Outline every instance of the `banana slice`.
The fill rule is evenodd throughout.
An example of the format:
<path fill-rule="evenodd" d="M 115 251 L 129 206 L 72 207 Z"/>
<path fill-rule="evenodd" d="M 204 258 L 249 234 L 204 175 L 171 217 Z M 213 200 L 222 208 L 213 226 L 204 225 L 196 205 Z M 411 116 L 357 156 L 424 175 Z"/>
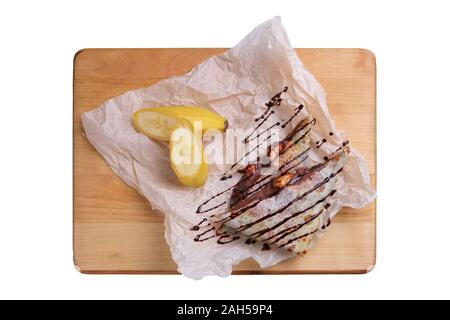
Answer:
<path fill-rule="evenodd" d="M 143 112 L 148 111 L 153 112 L 157 112 L 164 115 L 171 117 L 178 118 L 183 118 L 187 120 L 194 126 L 196 121 L 201 123 L 203 132 L 210 129 L 215 129 L 223 131 L 227 129 L 228 125 L 227 119 L 209 110 L 202 107 L 194 106 L 167 106 L 165 107 L 146 108 L 139 111 Z"/>
<path fill-rule="evenodd" d="M 180 181 L 184 186 L 191 187 L 201 187 L 205 182 L 208 175 L 208 166 L 205 161 L 202 141 L 201 132 L 194 132 L 193 128 L 190 122 L 184 119 L 180 119 L 178 124 L 171 133 L 169 148 L 170 148 L 170 158 L 171 166 Z"/>
<path fill-rule="evenodd" d="M 133 114 L 133 124 L 136 130 L 144 134 L 153 139 L 166 141 L 170 141 L 170 137 L 172 132 L 175 127 L 179 125 L 179 120 L 176 118 L 162 114 L 158 112 L 154 112 L 150 109 L 143 109 L 139 110 Z"/>
<path fill-rule="evenodd" d="M 147 108 L 141 109 L 134 113 L 133 118 L 133 124 L 136 130 L 144 134 L 153 139 L 167 141 L 169 141 L 171 167 L 182 184 L 189 187 L 201 187 L 205 182 L 208 175 L 208 166 L 204 157 L 202 138 L 202 132 L 211 129 L 224 130 L 228 127 L 226 119 L 215 113 L 204 108 L 193 106 L 169 106 L 167 107 Z M 202 130 L 197 129 L 200 125 Z"/>

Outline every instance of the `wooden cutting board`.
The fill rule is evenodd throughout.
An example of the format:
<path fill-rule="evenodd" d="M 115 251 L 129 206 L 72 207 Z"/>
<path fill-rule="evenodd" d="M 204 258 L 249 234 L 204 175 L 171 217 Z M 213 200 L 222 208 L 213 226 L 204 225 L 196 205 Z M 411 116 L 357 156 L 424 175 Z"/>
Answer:
<path fill-rule="evenodd" d="M 80 119 L 81 113 L 94 109 L 106 100 L 130 90 L 148 86 L 168 77 L 184 74 L 198 63 L 213 55 L 223 53 L 226 49 L 87 49 L 79 51 L 74 57 L 74 91 L 73 98 L 74 118 L 74 185 L 73 236 L 74 262 L 78 270 L 84 273 L 129 273 L 172 274 L 177 272 L 164 237 L 163 213 L 151 210 L 149 203 L 134 189 L 128 186 L 115 175 L 103 159 L 89 143 L 84 135 Z M 338 128 L 344 130 L 348 135 L 352 145 L 364 155 L 374 187 L 376 183 L 376 67 L 374 55 L 369 51 L 361 49 L 296 49 L 304 64 L 318 79 L 325 89 L 330 110 Z M 374 267 L 376 256 L 376 206 L 373 204 L 366 208 L 357 210 L 344 208 L 340 211 L 326 234 L 306 256 L 289 260 L 263 270 L 252 260 L 247 260 L 234 267 L 234 274 L 342 273 L 366 273 Z"/>

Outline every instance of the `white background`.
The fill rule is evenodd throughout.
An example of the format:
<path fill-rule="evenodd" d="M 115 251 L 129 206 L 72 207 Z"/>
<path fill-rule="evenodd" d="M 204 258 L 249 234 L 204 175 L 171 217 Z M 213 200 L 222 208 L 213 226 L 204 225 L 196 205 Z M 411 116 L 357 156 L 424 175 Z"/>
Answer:
<path fill-rule="evenodd" d="M 450 272 L 450 198 L 448 194 L 449 134 L 450 11 L 445 5 L 448 1 L 385 1 L 299 1 L 136 1 L 41 1 L 0 1 L 0 171 L 0 298 L 215 298 L 219 299 L 234 298 L 449 298 Z M 87 47 L 231 47 L 254 27 L 275 15 L 280 15 L 294 47 L 366 47 L 376 53 L 378 74 L 378 257 L 376 269 L 367 275 L 349 276 L 234 276 L 226 278 L 209 277 L 201 281 L 194 281 L 181 276 L 86 276 L 75 271 L 72 260 L 72 58 L 77 50 Z"/>

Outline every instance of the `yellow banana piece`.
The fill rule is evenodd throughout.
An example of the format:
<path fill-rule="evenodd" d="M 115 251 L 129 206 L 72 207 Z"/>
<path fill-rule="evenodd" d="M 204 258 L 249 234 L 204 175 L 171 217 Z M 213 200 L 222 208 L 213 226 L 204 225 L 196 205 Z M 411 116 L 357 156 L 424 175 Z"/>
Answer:
<path fill-rule="evenodd" d="M 228 125 L 227 119 L 223 117 L 214 112 L 202 107 L 196 106 L 164 106 L 166 107 L 145 108 L 140 110 L 146 110 L 160 113 L 164 115 L 176 118 L 183 118 L 189 121 L 193 126 L 196 120 L 202 122 L 202 131 L 205 132 L 206 130 L 213 129 L 224 131 L 227 129 Z"/>
<path fill-rule="evenodd" d="M 205 182 L 208 175 L 208 166 L 205 160 L 205 156 L 203 151 L 203 147 L 201 133 L 194 133 L 193 127 L 190 122 L 184 119 L 180 119 L 178 124 L 172 132 L 169 145 L 170 151 L 170 160 L 172 168 L 179 180 L 184 186 L 191 187 L 201 187 Z"/>
<path fill-rule="evenodd" d="M 170 141 L 171 134 L 175 127 L 179 125 L 180 123 L 179 119 L 174 117 L 168 116 L 157 112 L 153 112 L 151 108 L 146 109 L 141 109 L 133 114 L 133 124 L 136 130 L 144 134 L 153 139 L 157 140 Z"/>

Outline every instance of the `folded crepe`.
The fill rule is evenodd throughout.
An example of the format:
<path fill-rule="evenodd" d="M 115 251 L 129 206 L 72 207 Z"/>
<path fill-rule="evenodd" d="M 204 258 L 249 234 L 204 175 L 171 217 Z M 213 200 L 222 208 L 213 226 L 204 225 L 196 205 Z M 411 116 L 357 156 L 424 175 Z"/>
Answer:
<path fill-rule="evenodd" d="M 345 145 L 329 156 L 324 157 L 324 161 L 309 168 L 304 166 L 310 149 L 310 137 L 311 127 L 315 124 L 315 120 L 308 117 L 298 124 L 291 133 L 282 141 L 268 148 L 268 156 L 271 162 L 278 160 L 279 166 L 277 175 L 262 175 L 261 170 L 264 165 L 257 163 L 247 165 L 240 180 L 232 190 L 231 196 L 218 207 L 228 207 L 224 212 L 211 215 L 209 220 L 215 224 L 219 243 L 225 243 L 230 240 L 237 239 L 239 234 L 247 237 L 247 243 L 262 242 L 264 250 L 274 247 L 282 248 L 298 253 L 303 253 L 308 247 L 313 234 L 321 229 L 325 229 L 330 222 L 323 219 L 323 214 L 328 208 L 330 199 L 336 192 L 337 175 L 343 170 L 350 149 Z"/>

